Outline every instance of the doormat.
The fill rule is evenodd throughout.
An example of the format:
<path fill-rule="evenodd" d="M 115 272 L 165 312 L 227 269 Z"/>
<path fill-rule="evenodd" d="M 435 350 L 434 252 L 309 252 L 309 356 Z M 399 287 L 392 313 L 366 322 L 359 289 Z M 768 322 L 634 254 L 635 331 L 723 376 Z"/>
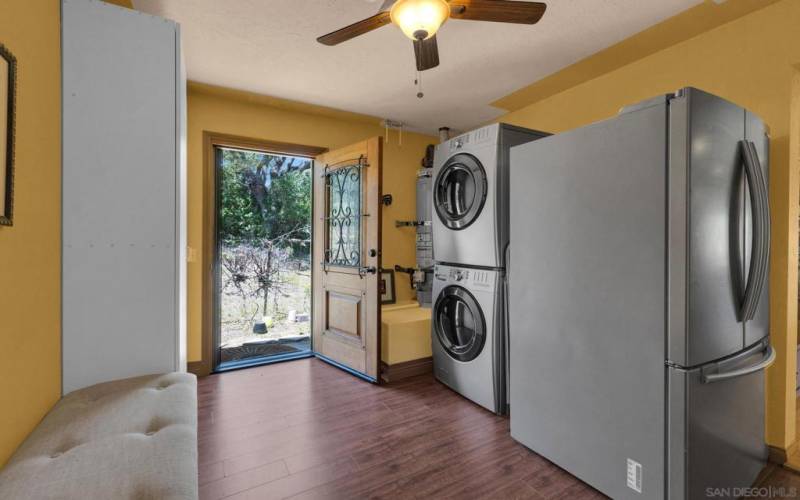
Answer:
<path fill-rule="evenodd" d="M 221 349 L 221 362 L 237 361 L 247 359 L 258 357 L 263 357 L 298 352 L 300 350 L 290 345 L 276 343 L 253 345 L 248 345 L 232 347 L 226 347 Z"/>

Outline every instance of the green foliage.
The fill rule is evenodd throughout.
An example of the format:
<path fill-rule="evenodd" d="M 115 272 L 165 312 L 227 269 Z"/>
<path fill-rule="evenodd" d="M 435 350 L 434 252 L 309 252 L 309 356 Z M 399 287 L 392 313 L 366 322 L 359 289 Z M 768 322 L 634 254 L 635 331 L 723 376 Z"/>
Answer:
<path fill-rule="evenodd" d="M 280 156 L 222 148 L 219 177 L 220 186 L 219 213 L 219 238 L 225 245 L 233 245 L 268 240 L 280 240 L 291 249 L 295 256 L 307 256 L 310 250 L 311 228 L 311 190 L 312 186 L 311 171 L 312 162 L 308 159 Z"/>

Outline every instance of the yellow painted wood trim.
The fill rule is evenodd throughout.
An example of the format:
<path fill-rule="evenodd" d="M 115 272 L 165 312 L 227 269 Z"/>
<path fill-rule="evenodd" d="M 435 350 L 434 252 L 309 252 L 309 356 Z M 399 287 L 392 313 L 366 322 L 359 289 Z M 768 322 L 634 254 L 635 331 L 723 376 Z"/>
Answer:
<path fill-rule="evenodd" d="M 380 118 L 322 106 L 270 96 L 262 94 L 202 83 L 190 80 L 187 85 L 188 92 L 260 106 L 264 106 L 282 110 L 317 116 L 322 116 L 342 120 L 366 123 L 372 125 L 379 126 L 382 120 Z"/>
<path fill-rule="evenodd" d="M 729 1 L 719 5 L 709 0 L 704 3 L 685 11 L 561 70 L 532 84 L 522 88 L 492 103 L 496 107 L 509 111 L 514 111 L 634 62 L 654 53 L 664 49 L 775 3 L 781 0 L 743 0 Z"/>
<path fill-rule="evenodd" d="M 800 218 L 800 63 L 794 65 L 791 83 L 788 144 L 788 165 L 784 179 L 776 179 L 771 182 L 771 207 L 773 224 L 782 234 L 773 232 L 773 244 L 785 246 L 773 251 L 771 275 L 771 340 L 778 354 L 777 362 L 767 371 L 767 442 L 784 449 L 796 466 L 800 469 L 800 460 L 797 456 L 797 399 L 796 388 L 798 325 L 798 222 Z M 776 140 L 788 140 L 784 137 Z M 776 318 L 780 326 L 775 325 Z"/>
<path fill-rule="evenodd" d="M 770 161 L 770 204 L 772 219 L 772 252 L 770 282 L 771 325 L 770 330 L 771 341 L 777 354 L 776 362 L 766 371 L 766 392 L 767 396 L 766 415 L 766 441 L 770 445 L 787 451 L 796 442 L 796 390 L 798 294 L 798 219 L 800 215 L 800 65 L 795 65 L 791 81 L 789 137 L 776 137 L 772 139 L 779 147 L 773 146 Z"/>
<path fill-rule="evenodd" d="M 105 2 L 119 6 L 131 9 L 135 9 L 134 8 L 132 4 L 132 0 L 104 0 Z"/>

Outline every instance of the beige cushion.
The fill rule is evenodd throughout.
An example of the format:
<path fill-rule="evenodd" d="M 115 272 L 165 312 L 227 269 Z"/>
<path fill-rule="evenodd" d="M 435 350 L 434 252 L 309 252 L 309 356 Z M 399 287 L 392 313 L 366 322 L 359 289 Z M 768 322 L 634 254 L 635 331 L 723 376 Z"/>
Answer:
<path fill-rule="evenodd" d="M 58 402 L 41 423 L 20 447 L 0 474 L 0 499 L 197 499 L 197 422 L 196 379 L 191 374 L 172 373 L 140 377 L 100 384 L 71 393 Z"/>

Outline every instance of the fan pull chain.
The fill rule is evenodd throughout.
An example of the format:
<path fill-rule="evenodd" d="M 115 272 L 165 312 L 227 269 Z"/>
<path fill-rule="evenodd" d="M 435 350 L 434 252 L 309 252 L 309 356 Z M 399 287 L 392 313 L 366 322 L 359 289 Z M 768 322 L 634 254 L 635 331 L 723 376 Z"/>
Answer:
<path fill-rule="evenodd" d="M 421 99 L 424 97 L 424 93 L 422 87 L 422 73 L 419 71 L 417 71 L 417 78 L 415 79 L 415 83 L 417 86 L 418 91 L 417 93 L 417 97 Z"/>

